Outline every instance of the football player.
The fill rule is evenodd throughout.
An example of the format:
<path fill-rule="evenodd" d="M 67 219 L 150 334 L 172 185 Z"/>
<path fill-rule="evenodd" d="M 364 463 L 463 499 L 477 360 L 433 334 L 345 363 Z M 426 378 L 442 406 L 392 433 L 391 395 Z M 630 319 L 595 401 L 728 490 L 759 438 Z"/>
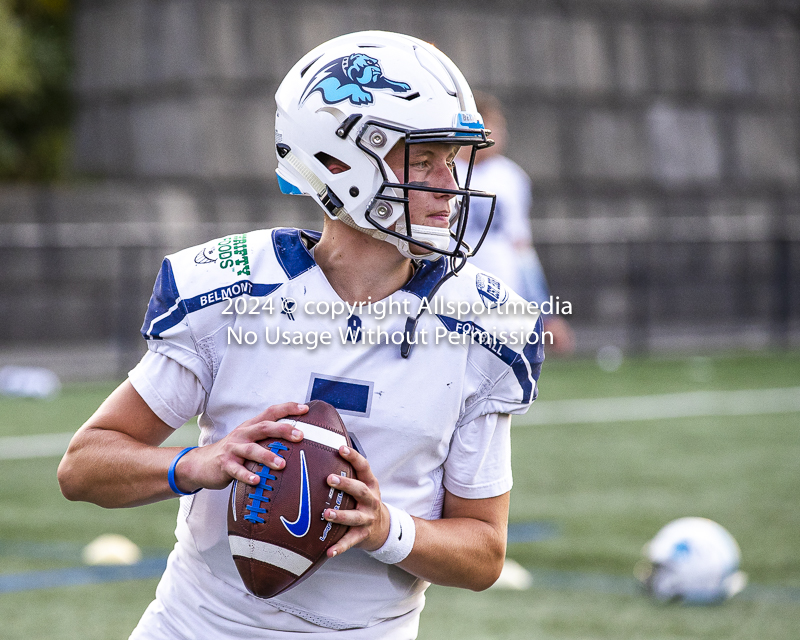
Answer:
<path fill-rule="evenodd" d="M 495 197 L 469 188 L 469 174 L 456 178 L 453 159 L 462 145 L 474 151 L 490 144 L 467 82 L 453 63 L 435 47 L 412 37 L 383 32 L 362 32 L 336 38 L 307 53 L 289 72 L 277 91 L 276 144 L 278 181 L 284 193 L 311 196 L 326 214 L 322 234 L 281 227 L 230 236 L 168 256 L 161 266 L 142 330 L 150 350 L 74 437 L 58 471 L 64 496 L 109 507 L 136 506 L 181 495 L 175 546 L 154 600 L 131 637 L 139 639 L 212 638 L 288 639 L 302 633 L 318 639 L 415 639 L 426 587 L 431 583 L 481 590 L 494 583 L 504 562 L 510 487 L 510 414 L 524 413 L 535 398 L 542 359 L 541 324 L 535 313 L 503 313 L 523 301 L 496 279 L 475 269 L 466 260 L 474 250 L 462 241 L 471 201 Z M 277 419 L 306 411 L 305 401 L 324 399 L 338 408 L 360 449 L 339 449 L 356 470 L 358 479 L 328 480 L 356 498 L 356 510 L 324 510 L 323 518 L 352 527 L 328 552 L 330 560 L 310 578 L 274 598 L 262 600 L 247 593 L 236 570 L 227 541 L 226 516 L 230 481 L 257 484 L 259 479 L 243 465 L 248 459 L 280 471 L 283 459 L 254 443 L 270 437 L 300 442 L 303 434 Z M 171 432 L 198 414 L 201 433 L 198 448 L 158 447 Z M 334 338 L 311 349 L 301 336 L 327 333 Z M 347 304 L 347 314 L 316 312 Z M 273 340 L 279 332 L 292 340 Z"/>

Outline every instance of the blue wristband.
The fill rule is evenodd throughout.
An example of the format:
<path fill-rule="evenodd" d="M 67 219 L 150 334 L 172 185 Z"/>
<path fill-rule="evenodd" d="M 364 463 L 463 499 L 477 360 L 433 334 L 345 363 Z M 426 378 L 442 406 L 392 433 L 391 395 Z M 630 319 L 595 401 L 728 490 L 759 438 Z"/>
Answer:
<path fill-rule="evenodd" d="M 168 480 L 171 490 L 178 495 L 183 496 L 192 495 L 201 490 L 199 489 L 189 493 L 181 491 L 177 486 L 175 482 L 175 472 L 177 464 L 184 455 L 193 449 L 197 448 L 195 445 L 184 449 L 175 456 L 170 465 L 168 473 Z"/>

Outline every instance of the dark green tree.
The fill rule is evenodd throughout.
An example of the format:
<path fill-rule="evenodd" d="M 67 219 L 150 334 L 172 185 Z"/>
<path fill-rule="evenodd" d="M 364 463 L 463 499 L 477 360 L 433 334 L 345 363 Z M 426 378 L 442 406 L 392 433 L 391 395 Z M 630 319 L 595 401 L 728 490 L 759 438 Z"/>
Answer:
<path fill-rule="evenodd" d="M 0 0 L 0 181 L 54 181 L 64 177 L 67 169 L 71 111 L 70 80 L 71 64 L 70 45 L 71 9 L 68 0 Z"/>

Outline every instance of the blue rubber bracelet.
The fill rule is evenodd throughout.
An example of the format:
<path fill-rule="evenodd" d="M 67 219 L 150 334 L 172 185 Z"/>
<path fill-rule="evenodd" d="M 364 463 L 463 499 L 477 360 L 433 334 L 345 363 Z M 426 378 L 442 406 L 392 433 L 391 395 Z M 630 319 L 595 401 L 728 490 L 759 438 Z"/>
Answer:
<path fill-rule="evenodd" d="M 168 473 L 168 480 L 171 490 L 178 495 L 183 496 L 192 495 L 201 490 L 199 489 L 189 493 L 181 491 L 177 486 L 175 480 L 175 472 L 177 464 L 184 455 L 193 449 L 197 448 L 195 445 L 184 449 L 175 456 L 170 465 Z"/>

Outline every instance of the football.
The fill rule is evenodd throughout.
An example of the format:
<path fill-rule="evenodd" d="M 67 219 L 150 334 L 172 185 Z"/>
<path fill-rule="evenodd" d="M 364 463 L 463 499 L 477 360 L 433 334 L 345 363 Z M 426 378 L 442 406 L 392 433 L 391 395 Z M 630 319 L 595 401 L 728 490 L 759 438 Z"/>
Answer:
<path fill-rule="evenodd" d="M 322 513 L 328 508 L 347 510 L 356 508 L 353 497 L 328 485 L 327 477 L 332 474 L 355 478 L 353 467 L 337 453 L 341 445 L 353 446 L 338 411 L 326 402 L 315 400 L 308 403 L 309 410 L 305 415 L 284 417 L 280 422 L 293 422 L 304 434 L 304 439 L 298 443 L 277 439 L 262 440 L 259 444 L 287 460 L 283 469 L 273 470 L 251 460 L 245 465 L 262 479 L 256 487 L 235 480 L 231 489 L 228 516 L 228 540 L 236 567 L 248 591 L 261 598 L 273 597 L 298 584 L 318 570 L 327 559 L 326 551 L 346 533 L 348 527 L 323 520 Z"/>

